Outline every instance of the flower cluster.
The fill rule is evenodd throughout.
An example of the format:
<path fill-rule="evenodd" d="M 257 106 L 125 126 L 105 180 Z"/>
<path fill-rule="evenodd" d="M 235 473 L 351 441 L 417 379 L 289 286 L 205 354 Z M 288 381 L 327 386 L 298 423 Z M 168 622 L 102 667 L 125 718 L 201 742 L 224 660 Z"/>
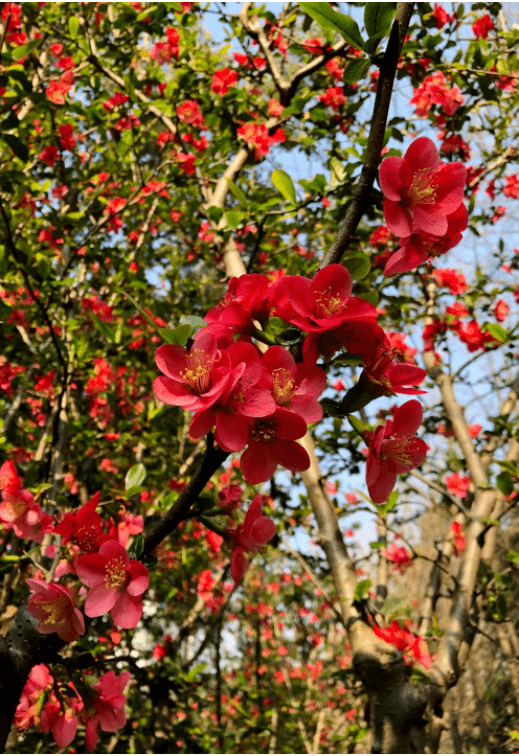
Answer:
<path fill-rule="evenodd" d="M 85 740 L 88 750 L 93 752 L 97 746 L 99 725 L 104 732 L 114 732 L 124 726 L 126 722 L 125 704 L 126 698 L 124 691 L 130 680 L 130 673 L 121 673 L 118 678 L 113 671 L 106 672 L 96 683 L 91 676 L 81 677 L 76 686 L 70 682 L 59 690 L 59 699 L 53 689 L 56 683 L 45 664 L 40 664 L 33 667 L 23 691 L 15 714 L 14 725 L 19 730 L 25 730 L 38 724 L 44 733 L 51 732 L 59 749 L 66 749 L 74 739 L 80 722 L 85 725 Z"/>
<path fill-rule="evenodd" d="M 100 496 L 99 491 L 84 505 L 74 513 L 67 513 L 61 522 L 54 528 L 54 532 L 62 536 L 62 542 L 69 545 L 70 553 L 70 569 L 90 590 L 86 597 L 84 610 L 87 616 L 93 618 L 110 612 L 113 620 L 117 626 L 127 629 L 136 627 L 142 615 L 142 594 L 147 590 L 149 582 L 148 569 L 137 560 L 130 560 L 125 546 L 119 541 L 122 532 L 122 539 L 127 540 L 127 531 L 113 524 L 109 532 L 104 532 L 101 517 L 96 511 Z M 139 532 L 141 528 L 138 525 L 134 532 Z"/>
<path fill-rule="evenodd" d="M 391 232 L 400 237 L 400 248 L 389 257 L 384 270 L 385 276 L 412 270 L 429 258 L 443 254 L 459 243 L 468 223 L 468 213 L 463 201 L 467 172 L 465 166 L 458 162 L 447 163 L 440 161 L 437 148 L 431 139 L 419 136 L 409 147 L 403 157 L 388 157 L 381 164 L 379 174 L 380 186 L 385 197 L 384 212 L 387 226 Z"/>
<path fill-rule="evenodd" d="M 326 385 L 325 372 L 315 364 L 321 356 L 328 360 L 341 348 L 358 357 L 364 366 L 356 391 L 359 407 L 382 395 L 425 393 L 416 387 L 425 379 L 425 371 L 406 359 L 401 335 L 387 335 L 376 322 L 377 312 L 369 302 L 352 296 L 352 278 L 344 266 L 333 264 L 317 272 L 313 278 L 284 275 L 272 280 L 261 274 L 251 274 L 232 279 L 223 301 L 208 312 L 205 319 L 207 326 L 195 335 L 190 346 L 164 345 L 156 351 L 156 363 L 162 374 L 154 382 L 155 396 L 165 403 L 181 407 L 194 413 L 190 426 L 190 436 L 196 440 L 213 431 L 217 443 L 226 452 L 242 452 L 240 466 L 245 480 L 253 485 L 270 480 L 279 464 L 294 472 L 304 471 L 310 464 L 307 452 L 298 441 L 305 435 L 308 425 L 321 420 L 323 412 L 318 400 Z M 396 417 L 394 435 L 406 437 L 405 454 L 397 450 L 394 441 L 384 440 L 381 455 L 379 439 L 374 445 L 375 452 L 368 457 L 369 478 L 378 478 L 373 459 L 381 460 L 383 471 L 387 468 L 386 457 L 393 459 L 388 485 L 374 484 L 377 497 L 390 492 L 396 481 L 396 475 L 420 463 L 425 453 L 425 443 L 411 438 L 419 424 L 410 432 Z M 262 354 L 251 341 L 252 337 L 267 338 L 272 317 L 284 322 L 294 341 L 302 340 L 302 362 L 296 362 L 290 351 L 279 345 L 272 345 Z M 417 417 L 414 401 L 411 415 Z M 393 438 L 388 424 L 386 436 Z"/>

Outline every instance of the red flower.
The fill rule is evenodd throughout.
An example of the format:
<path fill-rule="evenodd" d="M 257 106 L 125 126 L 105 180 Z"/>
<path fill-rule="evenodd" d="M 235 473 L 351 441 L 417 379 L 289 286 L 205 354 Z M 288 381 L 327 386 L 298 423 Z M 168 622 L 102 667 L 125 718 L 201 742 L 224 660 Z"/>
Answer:
<path fill-rule="evenodd" d="M 324 94 L 320 94 L 318 99 L 326 105 L 331 107 L 337 113 L 346 102 L 346 98 L 344 94 L 344 89 L 341 87 L 329 87 Z"/>
<path fill-rule="evenodd" d="M 396 483 L 397 475 L 408 471 L 422 463 L 427 451 L 427 446 L 424 441 L 415 437 L 416 432 L 422 421 L 423 411 L 419 401 L 411 400 L 398 408 L 394 414 L 393 420 L 388 420 L 383 426 L 379 426 L 373 431 L 365 431 L 363 436 L 368 446 L 368 456 L 366 468 L 366 481 L 369 493 L 373 501 L 377 503 L 385 503 Z"/>
<path fill-rule="evenodd" d="M 47 634 L 56 632 L 63 641 L 69 643 L 74 641 L 85 632 L 85 625 L 83 615 L 76 607 L 70 591 L 65 587 L 56 583 L 47 583 L 41 580 L 28 578 L 26 581 L 31 591 L 31 595 L 28 604 L 28 610 L 39 622 L 37 629 L 40 633 Z"/>
<path fill-rule="evenodd" d="M 442 6 L 435 2 L 433 13 L 436 22 L 436 26 L 439 30 L 445 25 L 453 20 L 449 14 L 445 10 Z"/>
<path fill-rule="evenodd" d="M 455 295 L 464 293 L 467 288 L 466 280 L 463 273 L 459 273 L 454 269 L 440 269 L 438 268 L 432 272 L 438 286 L 449 288 L 451 293 Z"/>
<path fill-rule="evenodd" d="M 108 539 L 107 535 L 103 533 L 101 517 L 95 510 L 99 504 L 100 496 L 100 492 L 97 492 L 93 497 L 75 512 L 70 512 L 66 513 L 62 521 L 54 528 L 53 532 L 61 535 L 64 544 L 71 540 L 77 544 L 82 551 L 93 553 L 98 551 L 101 544 Z"/>
<path fill-rule="evenodd" d="M 451 522 L 450 529 L 454 536 L 454 546 L 455 556 L 459 556 L 460 553 L 463 552 L 466 546 L 466 539 L 464 534 L 462 525 L 458 522 Z"/>
<path fill-rule="evenodd" d="M 352 281 L 351 276 L 345 267 L 339 264 L 332 264 L 318 271 L 312 280 L 301 276 L 284 276 L 278 283 L 273 296 L 276 315 L 307 332 L 327 330 L 339 327 L 343 322 L 354 315 L 355 307 L 350 307 L 357 301 L 349 302 L 352 289 Z"/>
<path fill-rule="evenodd" d="M 49 166 L 52 167 L 59 156 L 59 151 L 57 147 L 53 145 L 49 145 L 43 149 L 39 156 L 39 158 Z"/>
<path fill-rule="evenodd" d="M 275 411 L 276 405 L 272 396 L 265 386 L 260 386 L 258 382 L 262 374 L 262 370 L 257 349 L 251 344 L 237 342 L 230 345 L 225 352 L 229 360 L 227 371 L 227 384 L 224 390 L 213 405 L 198 412 L 194 417 L 190 426 L 190 437 L 197 439 L 206 435 L 216 423 L 215 438 L 220 447 L 227 451 L 234 452 L 241 451 L 247 443 L 251 418 L 260 418 L 269 415 Z"/>
<path fill-rule="evenodd" d="M 441 236 L 425 233 L 420 231 L 400 239 L 400 248 L 390 255 L 384 269 L 384 275 L 392 275 L 412 270 L 429 259 L 444 254 L 458 244 L 462 237 L 462 233 L 468 226 L 468 211 L 462 202 L 455 211 L 447 216 L 447 233 Z"/>
<path fill-rule="evenodd" d="M 385 557 L 390 561 L 394 562 L 393 572 L 403 575 L 409 567 L 411 567 L 413 563 L 412 557 L 405 547 L 399 546 L 395 543 L 392 543 L 385 553 Z"/>
<path fill-rule="evenodd" d="M 494 305 L 493 311 L 497 321 L 502 322 L 507 318 L 509 311 L 509 306 L 503 299 L 499 299 Z"/>
<path fill-rule="evenodd" d="M 109 671 L 92 687 L 92 695 L 85 701 L 86 727 L 85 739 L 87 747 L 90 751 L 94 751 L 98 738 L 98 724 L 104 732 L 114 732 L 125 726 L 127 717 L 124 708 L 126 700 L 124 689 L 131 678 L 130 673 L 123 673 L 117 678 L 113 671 Z"/>
<path fill-rule="evenodd" d="M 471 481 L 470 476 L 462 476 L 456 472 L 445 477 L 445 483 L 449 492 L 463 499 L 467 495 Z"/>
<path fill-rule="evenodd" d="M 416 232 L 423 232 L 438 236 L 444 236 L 448 230 L 447 216 L 456 211 L 462 203 L 466 178 L 466 168 L 460 163 L 442 163 L 439 158 L 437 148 L 428 137 L 420 137 L 411 144 L 403 157 L 387 157 L 380 166 L 379 177 L 380 186 L 385 196 L 384 209 L 386 223 L 390 231 L 401 237 L 407 237 Z"/>
<path fill-rule="evenodd" d="M 310 465 L 310 460 L 305 449 L 294 440 L 305 435 L 307 428 L 306 422 L 300 416 L 280 407 L 271 415 L 253 420 L 250 425 L 248 445 L 241 457 L 241 469 L 246 481 L 254 485 L 269 480 L 275 472 L 279 463 L 293 472 L 300 472 L 307 469 Z"/>
<path fill-rule="evenodd" d="M 155 379 L 153 386 L 154 393 L 162 402 L 194 411 L 208 408 L 218 400 L 224 392 L 229 381 L 229 356 L 217 349 L 216 338 L 205 329 L 195 336 L 193 346 L 189 352 L 179 345 L 165 345 L 158 348 L 155 357 L 158 368 L 164 375 Z"/>
<path fill-rule="evenodd" d="M 230 532 L 233 542 L 231 561 L 231 572 L 234 582 L 238 583 L 245 573 L 248 564 L 245 553 L 252 554 L 261 549 L 276 533 L 275 525 L 271 518 L 262 515 L 262 498 L 260 494 L 256 494 L 247 511 L 244 522 L 234 530 Z"/>
<path fill-rule="evenodd" d="M 238 82 L 238 76 L 236 71 L 228 68 L 224 68 L 216 71 L 213 75 L 211 87 L 211 91 L 224 96 L 229 90 L 233 86 Z"/>
<path fill-rule="evenodd" d="M 142 615 L 142 595 L 148 587 L 149 581 L 148 570 L 138 561 L 129 559 L 126 549 L 116 541 L 111 540 L 104 543 L 97 554 L 86 554 L 76 560 L 75 567 L 79 579 L 90 588 L 85 603 L 85 614 L 89 617 L 99 617 L 110 611 L 115 625 L 128 629 L 136 627 Z"/>
<path fill-rule="evenodd" d="M 494 24 L 491 18 L 487 13 L 480 18 L 472 26 L 472 30 L 477 39 L 481 38 L 486 39 L 490 31 L 494 29 Z"/>
<path fill-rule="evenodd" d="M 406 628 L 401 627 L 395 619 L 389 627 L 384 628 L 374 625 L 373 629 L 376 635 L 394 646 L 400 651 L 404 653 L 404 660 L 406 664 L 411 665 L 413 660 L 418 662 L 428 669 L 431 667 L 431 659 L 425 640 L 420 636 L 415 636 Z"/>
<path fill-rule="evenodd" d="M 269 348 L 262 358 L 261 363 L 265 371 L 261 384 L 267 387 L 271 393 L 277 406 L 285 408 L 301 416 L 307 424 L 318 422 L 322 419 L 323 411 L 317 399 L 323 392 L 326 387 L 326 374 L 319 367 L 307 367 L 302 364 L 296 364 L 291 354 L 284 348 L 280 346 L 274 346 Z"/>

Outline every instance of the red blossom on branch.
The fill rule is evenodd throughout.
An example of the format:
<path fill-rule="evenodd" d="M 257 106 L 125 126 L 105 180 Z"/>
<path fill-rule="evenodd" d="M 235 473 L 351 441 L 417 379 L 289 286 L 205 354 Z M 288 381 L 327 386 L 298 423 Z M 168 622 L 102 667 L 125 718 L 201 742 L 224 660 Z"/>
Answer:
<path fill-rule="evenodd" d="M 393 419 L 386 422 L 383 426 L 379 426 L 373 431 L 364 431 L 363 436 L 368 446 L 368 456 L 366 468 L 366 481 L 370 496 L 375 503 L 385 503 L 396 483 L 397 475 L 408 471 L 421 464 L 427 452 L 427 445 L 423 440 L 416 438 L 415 434 L 422 422 L 423 410 L 418 400 L 411 400 L 398 408 L 394 414 Z"/>
<path fill-rule="evenodd" d="M 276 533 L 275 525 L 271 518 L 262 515 L 262 498 L 260 494 L 256 494 L 249 507 L 243 523 L 234 530 L 228 532 L 232 539 L 231 573 L 235 583 L 240 582 L 247 568 L 248 563 L 245 554 L 253 554 L 260 550 Z"/>

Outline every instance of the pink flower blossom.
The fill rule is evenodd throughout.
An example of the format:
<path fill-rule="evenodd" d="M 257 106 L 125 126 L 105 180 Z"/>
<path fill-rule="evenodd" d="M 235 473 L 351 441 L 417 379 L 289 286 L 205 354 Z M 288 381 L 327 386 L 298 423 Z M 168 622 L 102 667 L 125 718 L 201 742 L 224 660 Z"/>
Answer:
<path fill-rule="evenodd" d="M 193 345 L 189 351 L 178 345 L 165 345 L 158 348 L 155 355 L 157 366 L 164 375 L 155 379 L 153 389 L 157 398 L 166 403 L 194 411 L 207 408 L 216 402 L 226 389 L 229 377 L 229 358 L 218 349 L 216 338 L 205 329 L 195 336 Z"/>
<path fill-rule="evenodd" d="M 89 617 L 99 617 L 110 611 L 114 622 L 117 626 L 127 629 L 136 627 L 142 615 L 142 595 L 148 587 L 149 581 L 148 569 L 138 561 L 129 559 L 126 549 L 114 539 L 103 543 L 97 554 L 86 554 L 76 560 L 75 566 L 78 577 L 90 590 L 85 601 L 85 614 Z"/>
<path fill-rule="evenodd" d="M 419 402 L 415 400 L 410 400 L 396 410 L 392 420 L 388 420 L 383 426 L 379 426 L 373 431 L 364 431 L 363 436 L 368 446 L 368 456 L 366 468 L 366 481 L 369 493 L 373 501 L 377 503 L 382 503 L 387 500 L 396 483 L 397 475 L 408 471 L 421 464 L 427 452 L 427 446 L 423 440 L 416 438 L 415 434 L 422 422 L 423 410 Z"/>
<path fill-rule="evenodd" d="M 231 561 L 231 572 L 234 582 L 238 583 L 245 573 L 248 564 L 245 553 L 252 554 L 261 549 L 276 533 L 275 525 L 271 518 L 262 515 L 262 498 L 260 494 L 256 494 L 249 507 L 243 523 L 234 530 L 229 532 L 233 541 Z"/>
<path fill-rule="evenodd" d="M 47 583 L 41 580 L 28 578 L 26 582 L 32 592 L 28 604 L 28 610 L 39 622 L 37 629 L 40 633 L 47 634 L 56 632 L 63 641 L 69 643 L 74 641 L 85 632 L 85 625 L 83 615 L 76 607 L 70 591 L 64 586 L 54 583 Z"/>
<path fill-rule="evenodd" d="M 439 158 L 437 149 L 433 141 L 426 137 L 420 137 L 412 142 L 403 158 L 397 157 L 386 158 L 380 166 L 379 175 L 380 186 L 385 196 L 384 211 L 387 226 L 391 232 L 401 237 L 407 237 L 416 232 L 428 233 L 439 237 L 445 235 L 448 230 L 447 216 L 457 210 L 463 200 L 466 177 L 466 168 L 460 163 L 442 163 Z"/>

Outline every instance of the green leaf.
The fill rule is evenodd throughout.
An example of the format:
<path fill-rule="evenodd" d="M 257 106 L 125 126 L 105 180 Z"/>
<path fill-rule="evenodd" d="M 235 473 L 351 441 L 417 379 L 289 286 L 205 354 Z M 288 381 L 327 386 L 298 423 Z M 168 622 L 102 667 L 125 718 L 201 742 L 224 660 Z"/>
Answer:
<path fill-rule="evenodd" d="M 371 588 L 372 582 L 370 579 L 364 579 L 359 582 L 356 586 L 354 592 L 354 599 L 359 602 L 366 596 L 370 588 Z"/>
<path fill-rule="evenodd" d="M 285 171 L 277 169 L 272 172 L 271 179 L 273 184 L 285 199 L 294 203 L 296 202 L 296 198 L 295 189 L 291 178 Z"/>
<path fill-rule="evenodd" d="M 223 208 L 215 206 L 210 206 L 207 211 L 209 217 L 212 222 L 218 224 L 223 216 Z"/>
<path fill-rule="evenodd" d="M 377 36 L 383 37 L 389 31 L 396 9 L 396 3 L 370 2 L 365 3 L 364 20 L 364 24 L 370 38 Z"/>
<path fill-rule="evenodd" d="M 231 192 L 241 205 L 248 208 L 248 201 L 246 196 L 244 192 L 230 179 L 226 177 L 227 184 Z"/>
<path fill-rule="evenodd" d="M 507 560 L 508 560 L 514 563 L 519 564 L 519 552 L 513 551 L 509 552 L 508 552 L 506 556 Z"/>
<path fill-rule="evenodd" d="M 346 83 L 352 84 L 357 82 L 362 79 L 370 66 L 370 59 L 365 58 L 352 61 L 348 64 L 344 72 L 343 78 Z"/>
<path fill-rule="evenodd" d="M 510 495 L 514 491 L 515 483 L 513 477 L 508 472 L 504 471 L 497 476 L 496 482 L 498 489 L 506 496 Z"/>
<path fill-rule="evenodd" d="M 128 494 L 128 490 L 135 487 L 139 487 L 143 482 L 146 476 L 146 468 L 142 463 L 138 463 L 130 468 L 126 475 L 125 480 L 125 490 Z"/>
<path fill-rule="evenodd" d="M 237 228 L 242 222 L 244 215 L 242 212 L 237 211 L 233 210 L 230 210 L 225 213 L 225 218 L 228 226 L 232 228 Z"/>
<path fill-rule="evenodd" d="M 371 264 L 369 258 L 362 254 L 355 254 L 344 259 L 343 263 L 349 272 L 353 280 L 360 280 L 366 277 L 369 273 L 371 269 Z"/>
<path fill-rule="evenodd" d="M 503 327 L 498 324 L 494 323 L 490 323 L 486 325 L 487 331 L 497 340 L 501 343 L 505 343 L 508 339 L 508 336 L 506 331 Z"/>
<path fill-rule="evenodd" d="M 69 31 L 71 38 L 76 39 L 79 33 L 80 25 L 80 19 L 76 16 L 70 16 L 68 22 Z"/>
<path fill-rule="evenodd" d="M 28 160 L 29 154 L 27 146 L 16 136 L 12 134 L 2 134 L 3 138 L 15 154 L 22 162 L 26 163 Z"/>
<path fill-rule="evenodd" d="M 364 49 L 364 41 L 360 33 L 358 25 L 354 19 L 348 16 L 339 13 L 334 10 L 326 2 L 300 2 L 299 4 L 307 14 L 320 24 L 323 28 L 338 31 L 347 42 L 355 48 Z"/>
<path fill-rule="evenodd" d="M 168 344 L 179 345 L 183 346 L 193 334 L 195 329 L 191 324 L 182 324 L 175 328 L 163 328 L 159 329 L 159 332 L 164 341 Z"/>
<path fill-rule="evenodd" d="M 200 317 L 191 315 L 187 316 L 182 316 L 179 321 L 181 325 L 186 324 L 191 325 L 194 329 L 198 328 L 202 328 L 207 325 L 206 321 Z"/>

